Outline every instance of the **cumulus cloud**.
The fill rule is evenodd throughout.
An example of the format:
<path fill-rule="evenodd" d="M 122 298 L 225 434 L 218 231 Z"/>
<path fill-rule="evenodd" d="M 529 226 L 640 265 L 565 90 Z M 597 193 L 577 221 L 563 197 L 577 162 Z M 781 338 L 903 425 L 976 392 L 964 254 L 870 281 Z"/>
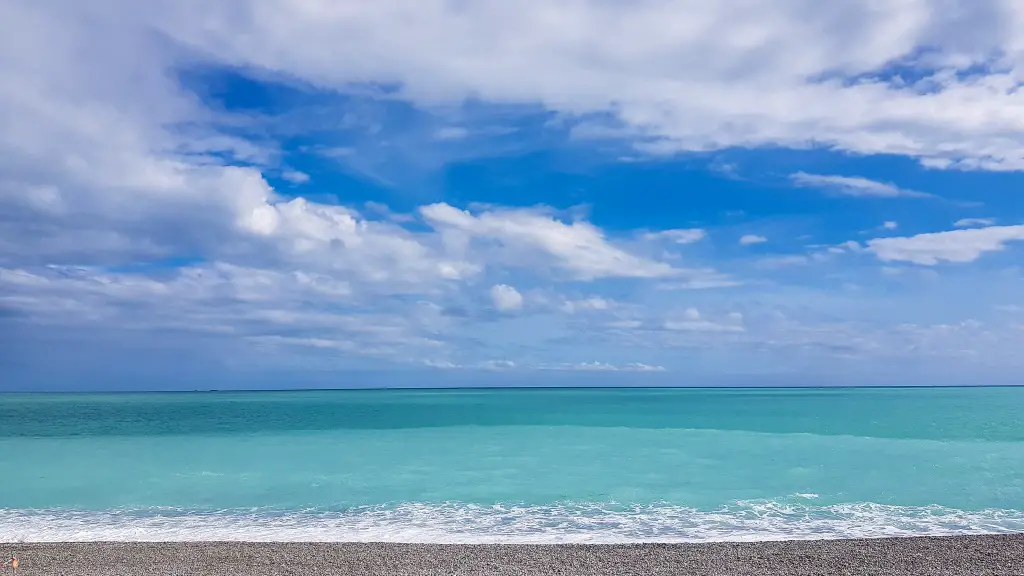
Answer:
<path fill-rule="evenodd" d="M 264 196 L 257 169 L 220 167 L 224 159 L 239 165 L 275 164 L 275 144 L 239 138 L 220 128 L 238 122 L 207 109 L 179 82 L 177 72 L 196 62 L 264 71 L 340 92 L 367 82 L 397 86 L 391 96 L 429 107 L 461 102 L 470 97 L 493 103 L 538 104 L 569 119 L 607 112 L 641 150 L 656 153 L 770 145 L 804 147 L 811 143 L 859 153 L 883 153 L 915 157 L 930 166 L 988 169 L 1024 169 L 1024 117 L 1018 83 L 1024 61 L 1024 47 L 1015 31 L 1024 20 L 1021 3 L 923 0 L 877 6 L 857 1 L 810 4 L 796 0 L 673 4 L 650 0 L 625 4 L 593 1 L 557 2 L 542 9 L 525 9 L 490 0 L 468 4 L 390 0 L 363 4 L 327 3 L 300 6 L 284 0 L 231 0 L 214 5 L 193 0 L 85 3 L 8 1 L 0 11 L 0 50 L 15 57 L 0 60 L 6 88 L 0 94 L 0 170 L 5 180 L 0 197 L 5 213 L 32 211 L 32 226 L 4 221 L 3 238 L 27 237 L 20 247 L 6 240 L 3 251 L 33 252 L 39 259 L 170 255 L 182 240 L 169 230 L 185 230 L 189 245 L 218 246 L 239 214 L 257 227 L 273 227 L 271 210 L 256 206 Z M 799 173 L 794 181 L 847 194 L 882 197 L 921 196 L 920 192 L 862 178 Z M 667 274 L 666 268 L 626 259 L 620 265 L 590 264 L 574 271 L 582 276 L 622 275 L 630 267 L 647 277 Z M 128 221 L 154 231 L 142 242 L 127 227 Z M 908 80 L 891 72 L 893 63 L 912 70 Z M 437 136 L 459 136 L 454 126 Z M 578 24 L 567 35 L 564 23 Z"/>
<path fill-rule="evenodd" d="M 492 301 L 495 308 L 500 311 L 511 311 L 521 309 L 523 304 L 523 297 L 514 287 L 502 284 L 493 286 L 490 291 Z"/>
<path fill-rule="evenodd" d="M 742 236 L 739 240 L 739 244 L 744 245 L 750 245 L 762 243 L 767 242 L 767 238 L 763 236 L 751 234 L 747 234 Z"/>
<path fill-rule="evenodd" d="M 548 214 L 534 210 L 520 209 L 506 209 L 486 211 L 476 215 L 443 203 L 421 207 L 420 213 L 426 222 L 453 241 L 466 243 L 476 240 L 490 244 L 493 259 L 511 265 L 542 264 L 562 270 L 581 281 L 607 277 L 655 278 L 674 275 L 678 272 L 667 264 L 633 255 L 611 244 L 600 229 L 587 222 L 564 223 Z"/>
<path fill-rule="evenodd" d="M 365 281 L 418 288 L 439 280 L 460 280 L 480 272 L 480 265 L 467 260 L 467 254 L 448 255 L 443 247 L 431 246 L 432 240 L 412 233 L 395 224 L 369 221 L 350 208 L 312 203 L 300 197 L 286 202 L 260 202 L 239 216 L 239 224 L 245 231 L 268 242 L 288 261 L 323 270 L 343 271 L 356 274 Z"/>
<path fill-rule="evenodd" d="M 883 223 L 882 227 L 887 230 L 894 230 L 898 228 L 898 223 L 894 221 L 887 221 Z"/>
<path fill-rule="evenodd" d="M 932 196 L 930 194 L 901 188 L 891 183 L 881 182 L 861 177 L 810 174 L 803 172 L 796 172 L 789 177 L 797 186 L 824 189 L 842 195 L 854 197 L 863 197 L 886 198 L 908 197 L 923 198 Z"/>
<path fill-rule="evenodd" d="M 635 146 L 633 157 L 749 146 L 820 147 L 863 154 L 883 153 L 913 158 L 933 168 L 1024 169 L 1024 110 L 1018 85 L 1024 63 L 1024 7 L 1016 1 L 919 0 L 887 3 L 738 0 L 715 3 L 556 1 L 540 7 L 485 0 L 470 3 L 397 1 L 296 3 L 284 0 L 44 2 L 17 0 L 0 6 L 0 244 L 0 311 L 7 322 L 73 323 L 218 333 L 269 349 L 296 349 L 405 358 L 446 357 L 424 349 L 464 350 L 458 330 L 480 298 L 466 296 L 513 274 L 547 274 L 557 280 L 656 279 L 667 289 L 703 289 L 739 285 L 739 280 L 706 267 L 682 268 L 656 260 L 633 232 L 609 233 L 590 222 L 560 218 L 547 209 L 489 207 L 465 211 L 445 203 L 424 206 L 413 216 L 386 211 L 371 219 L 353 207 L 282 196 L 265 181 L 264 172 L 301 185 L 309 175 L 287 169 L 281 144 L 266 136 L 262 116 L 206 104 L 193 74 L 225 68 L 335 93 L 379 94 L 429 110 L 452 110 L 467 101 L 549 112 L 555 130 L 579 125 L 581 119 L 608 117 L 607 129 L 571 130 L 574 137 L 623 137 Z M 879 258 L 924 263 L 969 261 L 1021 236 L 1012 225 L 875 241 L 868 246 Z M 796 182 L 859 196 L 918 196 L 922 193 L 863 178 L 804 174 Z M 677 332 L 744 332 L 743 318 L 713 319 L 687 313 L 656 324 Z M 480 127 L 456 117 L 446 129 L 430 123 L 423 133 L 449 149 Z M 647 239 L 684 244 L 702 239 L 703 230 L 652 231 Z M 305 152 L 338 161 L 357 154 L 349 145 L 312 147 Z M 640 320 L 619 320 L 618 336 L 643 325 Z M 584 319 L 559 316 L 559 326 Z M 481 364 L 453 357 L 452 364 Z"/>
<path fill-rule="evenodd" d="M 881 238 L 868 241 L 867 249 L 883 261 L 903 261 L 930 266 L 935 265 L 942 261 L 957 263 L 973 262 L 987 252 L 1002 251 L 1008 242 L 1024 240 L 1024 225 L 1016 226 L 997 226 L 921 234 L 909 237 Z"/>
<path fill-rule="evenodd" d="M 1024 20 L 1024 9 L 1015 1 L 920 0 L 882 5 L 851 0 L 822 4 L 797 1 L 729 1 L 711 5 L 693 0 L 670 4 L 655 0 L 621 3 L 592 1 L 556 2 L 541 9 L 526 9 L 492 0 L 464 4 L 386 0 L 368 4 L 330 3 L 299 7 L 285 0 L 234 0 L 214 6 L 195 0 L 149 2 L 144 10 L 123 0 L 96 5 L 92 10 L 118 15 L 139 28 L 150 25 L 171 39 L 227 64 L 262 68 L 337 89 L 368 80 L 399 85 L 399 96 L 421 103 L 457 102 L 469 97 L 504 103 L 537 103 L 567 114 L 614 112 L 623 132 L 641 139 L 646 150 L 665 152 L 764 145 L 803 147 L 812 143 L 854 152 L 906 155 L 933 165 L 1015 170 L 1024 166 L 1024 144 L 1017 84 L 1024 52 L 1016 31 Z M 893 72 L 893 64 L 912 70 L 903 76 Z M 22 21 L 6 18 L 13 30 Z M 685 25 L 674 16 L 687 14 Z"/>

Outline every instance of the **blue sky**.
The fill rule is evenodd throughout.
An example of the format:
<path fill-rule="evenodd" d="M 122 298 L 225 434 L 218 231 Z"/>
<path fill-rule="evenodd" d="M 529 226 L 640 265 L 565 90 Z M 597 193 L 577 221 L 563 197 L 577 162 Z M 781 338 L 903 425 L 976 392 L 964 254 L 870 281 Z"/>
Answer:
<path fill-rule="evenodd" d="M 746 385 L 960 384 L 1019 383 L 1024 340 L 1024 6 L 1012 0 L 873 2 L 592 0 L 560 0 L 529 6 L 490 1 L 291 2 L 285 0 L 42 2 L 14 1 L 0 8 L 0 69 L 0 331 L 0 387 L 8 389 L 121 389 L 493 384 Z"/>

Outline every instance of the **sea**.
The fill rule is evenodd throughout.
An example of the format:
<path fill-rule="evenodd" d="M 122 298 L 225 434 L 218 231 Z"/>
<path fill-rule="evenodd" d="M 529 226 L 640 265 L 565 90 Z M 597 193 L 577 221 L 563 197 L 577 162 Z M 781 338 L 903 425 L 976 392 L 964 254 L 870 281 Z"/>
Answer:
<path fill-rule="evenodd" d="M 245 540 L 250 541 L 371 541 L 453 543 L 592 543 L 746 541 L 1024 532 L 1024 387 L 963 388 L 677 389 L 495 389 L 0 395 L 0 542 Z"/>

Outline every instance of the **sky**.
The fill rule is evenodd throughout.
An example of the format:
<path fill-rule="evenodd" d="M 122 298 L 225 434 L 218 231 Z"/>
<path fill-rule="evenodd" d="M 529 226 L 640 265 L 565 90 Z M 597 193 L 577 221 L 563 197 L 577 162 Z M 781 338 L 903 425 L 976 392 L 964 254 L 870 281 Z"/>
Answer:
<path fill-rule="evenodd" d="M 96 0 L 11 0 L 0 9 L 0 390 L 173 389 L 476 385 L 960 385 L 1021 383 L 1024 353 L 1024 4 L 1017 0 L 552 0 L 527 4 L 494 0 Z"/>

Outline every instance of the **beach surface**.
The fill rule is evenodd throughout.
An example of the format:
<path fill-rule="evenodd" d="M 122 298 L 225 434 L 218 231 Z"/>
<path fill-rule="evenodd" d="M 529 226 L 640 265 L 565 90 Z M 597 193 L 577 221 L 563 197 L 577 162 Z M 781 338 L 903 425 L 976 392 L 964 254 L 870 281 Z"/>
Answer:
<path fill-rule="evenodd" d="M 16 553 L 20 561 L 19 576 L 208 575 L 254 576 L 293 574 L 316 575 L 568 575 L 786 575 L 1024 575 L 1024 534 L 1010 535 L 843 540 L 689 544 L 577 545 L 472 545 L 352 543 L 289 543 L 203 542 L 154 543 L 129 542 L 89 543 L 22 543 L 1 545 L 5 554 Z"/>

